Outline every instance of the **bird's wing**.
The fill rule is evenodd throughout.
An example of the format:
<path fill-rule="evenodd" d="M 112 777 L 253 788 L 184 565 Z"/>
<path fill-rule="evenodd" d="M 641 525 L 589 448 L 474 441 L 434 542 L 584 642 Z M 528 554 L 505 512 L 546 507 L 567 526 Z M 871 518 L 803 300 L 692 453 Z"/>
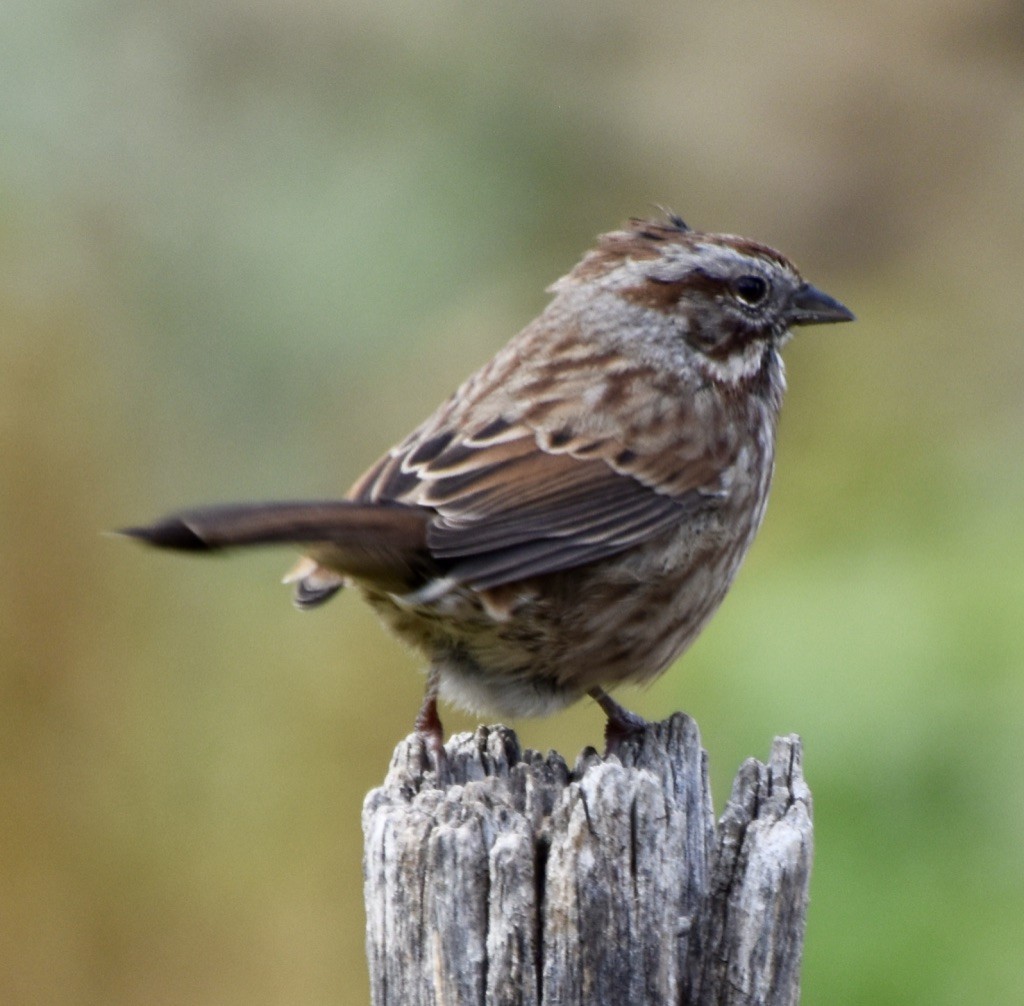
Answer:
<path fill-rule="evenodd" d="M 699 509 L 717 506 L 721 496 L 719 477 L 728 453 L 724 445 L 717 451 L 698 436 L 670 438 L 669 449 L 645 454 L 624 446 L 620 438 L 570 436 L 494 420 L 467 435 L 455 435 L 451 426 L 426 425 L 387 455 L 357 483 L 348 497 L 359 502 L 394 502 L 427 507 L 436 514 L 427 526 L 426 547 L 445 572 L 445 580 L 485 589 L 590 563 L 656 537 Z"/>

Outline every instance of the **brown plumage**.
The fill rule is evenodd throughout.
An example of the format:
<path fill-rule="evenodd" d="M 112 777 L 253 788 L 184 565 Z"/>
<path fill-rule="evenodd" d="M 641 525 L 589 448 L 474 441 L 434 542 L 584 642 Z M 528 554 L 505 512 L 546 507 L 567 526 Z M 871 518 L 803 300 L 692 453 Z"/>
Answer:
<path fill-rule="evenodd" d="M 354 583 L 397 634 L 421 650 L 430 662 L 428 693 L 418 724 L 437 733 L 437 694 L 474 710 L 513 716 L 549 713 L 589 692 L 606 708 L 614 727 L 627 728 L 631 720 L 602 690 L 621 682 L 650 680 L 689 645 L 722 600 L 763 517 L 773 468 L 775 429 L 785 383 L 779 349 L 796 325 L 852 320 L 848 309 L 803 281 L 795 267 L 776 251 L 747 239 L 695 232 L 673 216 L 665 221 L 636 221 L 606 236 L 556 285 L 548 308 L 448 399 L 435 414 L 373 466 L 340 502 L 244 505 L 188 511 L 127 533 L 157 546 L 206 551 L 239 545 L 289 542 L 301 546 L 305 557 L 293 573 L 300 607 L 322 603 L 345 583 Z"/>

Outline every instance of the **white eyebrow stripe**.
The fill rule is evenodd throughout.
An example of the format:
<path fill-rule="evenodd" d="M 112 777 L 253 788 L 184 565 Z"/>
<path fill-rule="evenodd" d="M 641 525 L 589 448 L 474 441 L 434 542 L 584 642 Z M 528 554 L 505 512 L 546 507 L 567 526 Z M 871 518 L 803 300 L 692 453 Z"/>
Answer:
<path fill-rule="evenodd" d="M 756 257 L 739 252 L 732 248 L 709 244 L 699 244 L 691 247 L 676 246 L 665 250 L 663 257 L 650 263 L 644 270 L 646 276 L 657 282 L 677 282 L 696 269 L 712 275 L 720 271 L 724 277 L 734 273 L 739 268 L 746 268 L 762 274 L 766 268 L 765 262 Z"/>

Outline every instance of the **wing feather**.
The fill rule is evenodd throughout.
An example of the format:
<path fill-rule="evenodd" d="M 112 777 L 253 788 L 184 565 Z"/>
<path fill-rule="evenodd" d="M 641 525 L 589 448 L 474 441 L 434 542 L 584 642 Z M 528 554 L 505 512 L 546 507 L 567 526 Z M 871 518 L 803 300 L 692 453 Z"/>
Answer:
<path fill-rule="evenodd" d="M 558 452 L 542 445 L 542 438 L 531 428 L 502 422 L 502 439 L 479 442 L 431 428 L 405 442 L 359 482 L 355 499 L 412 503 L 435 511 L 427 529 L 427 550 L 443 566 L 447 579 L 485 589 L 594 562 L 663 533 L 698 509 L 716 506 L 718 486 L 704 458 L 688 463 L 685 457 L 673 461 L 671 482 L 658 483 L 664 464 L 605 437 L 595 450 L 593 442 L 569 442 Z"/>
<path fill-rule="evenodd" d="M 557 537 L 538 538 L 505 548 L 480 550 L 456 561 L 446 574 L 457 581 L 470 584 L 477 589 L 488 589 L 531 577 L 562 571 L 605 558 L 667 530 L 678 522 L 683 511 L 675 501 L 663 497 L 661 508 L 650 508 L 631 522 L 624 523 L 612 517 L 602 526 L 595 525 L 588 536 Z"/>
<path fill-rule="evenodd" d="M 371 468 L 350 491 L 349 498 L 362 503 L 407 503 L 430 511 L 425 542 L 444 579 L 484 589 L 593 562 L 659 535 L 698 510 L 718 507 L 729 485 L 725 473 L 737 458 L 739 443 L 717 410 L 724 406 L 701 385 L 616 349 L 581 352 L 586 339 L 545 314 L 454 394 L 437 413 Z"/>

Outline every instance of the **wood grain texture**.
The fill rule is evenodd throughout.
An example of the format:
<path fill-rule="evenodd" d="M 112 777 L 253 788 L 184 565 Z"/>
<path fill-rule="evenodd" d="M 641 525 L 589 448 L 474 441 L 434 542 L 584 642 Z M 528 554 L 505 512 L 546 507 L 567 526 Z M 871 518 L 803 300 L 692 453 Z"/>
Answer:
<path fill-rule="evenodd" d="M 649 727 L 606 760 L 588 748 L 571 770 L 559 754 L 522 751 L 512 730 L 483 726 L 448 743 L 448 764 L 440 785 L 421 741 L 414 734 L 397 746 L 385 783 L 368 795 L 364 808 L 367 943 L 374 1006 L 576 1006 L 610 1004 L 796 1004 L 812 848 L 811 797 L 802 776 L 799 738 L 777 738 L 767 765 L 751 759 L 741 767 L 721 820 L 714 821 L 704 753 L 695 722 L 679 714 Z"/>

